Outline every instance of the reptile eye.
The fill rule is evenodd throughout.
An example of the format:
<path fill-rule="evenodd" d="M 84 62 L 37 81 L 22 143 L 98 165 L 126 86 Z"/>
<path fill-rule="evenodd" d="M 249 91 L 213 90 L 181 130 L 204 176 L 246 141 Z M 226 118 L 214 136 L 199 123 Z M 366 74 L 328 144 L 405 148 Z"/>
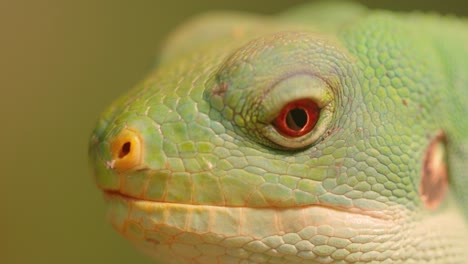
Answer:
<path fill-rule="evenodd" d="M 289 103 L 281 110 L 279 114 L 274 120 L 274 125 L 278 132 L 284 136 L 289 137 L 299 137 L 304 135 L 308 133 L 313 130 L 319 118 L 320 110 L 317 104 L 313 101 L 309 99 L 300 99 Z"/>
<path fill-rule="evenodd" d="M 270 146 L 281 149 L 303 149 L 321 140 L 330 126 L 335 110 L 335 95 L 331 87 L 323 80 L 313 75 L 301 74 L 290 76 L 275 84 L 271 90 L 264 95 L 258 110 L 254 111 L 258 115 L 257 123 L 260 129 L 251 132 L 260 131 L 262 136 L 267 140 L 263 141 Z M 255 120 L 256 117 L 251 117 L 250 120 Z"/>

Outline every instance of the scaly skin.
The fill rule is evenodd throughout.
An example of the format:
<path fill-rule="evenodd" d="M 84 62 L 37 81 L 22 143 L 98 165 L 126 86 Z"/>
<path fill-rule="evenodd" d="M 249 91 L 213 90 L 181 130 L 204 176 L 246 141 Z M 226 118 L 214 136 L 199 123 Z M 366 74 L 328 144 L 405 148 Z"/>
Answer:
<path fill-rule="evenodd" d="M 191 21 L 170 37 L 153 72 L 147 78 L 114 104 L 104 113 L 91 138 L 90 155 L 98 186 L 105 191 L 110 210 L 110 218 L 116 229 L 142 249 L 163 263 L 464 263 L 468 257 L 467 203 L 468 122 L 466 118 L 468 97 L 468 24 L 466 20 L 422 14 L 398 14 L 382 11 L 370 11 L 362 7 L 343 3 L 304 6 L 290 10 L 276 17 L 264 17 L 233 13 L 205 15 Z M 301 99 L 314 104 L 320 110 L 317 124 L 304 134 L 294 135 L 281 131 L 280 114 L 287 104 Z M 289 129 L 300 130 L 287 123 Z"/>

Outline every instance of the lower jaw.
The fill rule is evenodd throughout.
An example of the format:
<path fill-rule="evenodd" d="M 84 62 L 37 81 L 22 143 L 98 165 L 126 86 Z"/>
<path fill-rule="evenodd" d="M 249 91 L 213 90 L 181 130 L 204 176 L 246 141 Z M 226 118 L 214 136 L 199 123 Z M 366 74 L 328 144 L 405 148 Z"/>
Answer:
<path fill-rule="evenodd" d="M 313 206 L 290 208 L 258 208 L 193 205 L 144 201 L 114 194 L 107 194 L 110 205 L 109 216 L 115 228 L 140 248 L 164 263 L 237 263 L 244 260 L 248 263 L 301 263 L 305 261 L 312 263 L 329 263 L 340 260 L 347 261 L 361 257 L 365 252 L 376 258 L 375 250 L 370 247 L 366 250 L 364 245 L 375 244 L 377 237 L 381 242 L 390 241 L 396 236 L 396 222 L 371 216 L 344 211 L 321 206 Z"/>
<path fill-rule="evenodd" d="M 115 194 L 106 194 L 109 205 L 109 217 L 115 228 L 140 249 L 165 264 L 204 263 L 342 263 L 365 263 L 369 262 L 398 263 L 463 263 L 468 257 L 468 229 L 459 211 L 451 207 L 442 214 L 416 217 L 405 209 L 399 207 L 399 220 L 388 220 L 367 215 L 320 206 L 313 206 L 290 208 L 258 208 L 193 205 L 144 201 Z"/>

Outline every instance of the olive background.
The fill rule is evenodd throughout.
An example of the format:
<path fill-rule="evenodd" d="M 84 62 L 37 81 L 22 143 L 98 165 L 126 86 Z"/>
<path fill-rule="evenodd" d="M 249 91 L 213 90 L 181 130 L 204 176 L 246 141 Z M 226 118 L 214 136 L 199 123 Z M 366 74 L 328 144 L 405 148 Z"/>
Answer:
<path fill-rule="evenodd" d="M 148 258 L 140 254 L 110 226 L 105 217 L 105 204 L 88 168 L 87 155 L 88 138 L 101 111 L 119 95 L 123 93 L 145 76 L 152 66 L 164 36 L 190 16 L 202 12 L 221 9 L 246 11 L 270 14 L 305 1 L 244 0 L 230 1 L 211 0 L 195 1 L 158 1 L 80 0 L 8 1 L 0 0 L 0 246 L 0 263 L 154 263 Z M 452 0 L 438 1 L 363 1 L 367 6 L 396 10 L 419 10 L 467 16 L 468 12 L 467 5 L 461 6 L 459 1 Z"/>

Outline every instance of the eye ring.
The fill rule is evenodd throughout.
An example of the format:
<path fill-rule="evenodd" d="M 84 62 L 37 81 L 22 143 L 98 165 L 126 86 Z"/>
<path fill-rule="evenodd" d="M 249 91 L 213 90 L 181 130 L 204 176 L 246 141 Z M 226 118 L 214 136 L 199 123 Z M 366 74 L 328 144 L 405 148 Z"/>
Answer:
<path fill-rule="evenodd" d="M 320 116 L 320 109 L 318 105 L 313 100 L 307 99 L 300 99 L 288 103 L 286 106 L 284 106 L 276 118 L 274 119 L 273 124 L 279 133 L 286 137 L 300 137 L 312 131 L 317 123 Z"/>
<path fill-rule="evenodd" d="M 259 123 L 264 125 L 259 130 L 263 137 L 267 139 L 269 144 L 274 147 L 281 149 L 303 149 L 319 141 L 330 127 L 335 111 L 335 95 L 330 85 L 322 79 L 314 75 L 308 74 L 297 74 L 284 79 L 275 85 L 263 99 L 260 106 Z"/>

